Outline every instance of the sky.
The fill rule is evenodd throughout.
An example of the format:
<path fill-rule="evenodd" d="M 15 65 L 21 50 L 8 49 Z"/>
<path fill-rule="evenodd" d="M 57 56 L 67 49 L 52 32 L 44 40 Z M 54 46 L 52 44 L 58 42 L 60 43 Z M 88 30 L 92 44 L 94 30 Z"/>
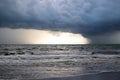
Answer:
<path fill-rule="evenodd" d="M 5 43 L 10 44 L 8 43 L 33 44 L 83 44 L 81 43 L 86 44 L 90 43 L 91 44 L 95 43 L 100 44 L 119 44 L 120 42 L 120 4 L 120 0 L 0 0 L 0 43 Z"/>

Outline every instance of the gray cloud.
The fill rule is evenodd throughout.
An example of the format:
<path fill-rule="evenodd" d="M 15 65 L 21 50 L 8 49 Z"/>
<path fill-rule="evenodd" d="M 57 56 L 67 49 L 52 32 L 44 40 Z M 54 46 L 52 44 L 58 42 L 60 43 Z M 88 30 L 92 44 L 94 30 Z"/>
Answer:
<path fill-rule="evenodd" d="M 92 42 L 90 43 L 103 44 L 119 44 L 120 42 L 120 32 L 115 32 L 111 33 L 107 33 L 103 35 L 94 36 L 90 36 L 90 38 Z"/>
<path fill-rule="evenodd" d="M 81 33 L 85 36 L 90 38 L 92 41 L 92 36 L 105 35 L 103 34 L 119 31 L 120 29 L 120 0 L 0 0 L 0 27 L 5 27 L 7 26 L 9 28 L 26 28 L 43 29 L 52 30 L 67 31 L 75 33 Z"/>

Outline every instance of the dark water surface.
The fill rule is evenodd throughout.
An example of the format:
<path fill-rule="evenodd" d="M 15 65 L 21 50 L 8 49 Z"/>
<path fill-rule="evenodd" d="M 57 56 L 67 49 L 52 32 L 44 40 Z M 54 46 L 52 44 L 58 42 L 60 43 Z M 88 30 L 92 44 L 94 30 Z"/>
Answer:
<path fill-rule="evenodd" d="M 42 80 L 120 80 L 120 76 L 119 78 L 120 72 L 120 45 L 75 45 L 2 45 L 1 43 L 0 48 L 0 80 L 37 80 L 35 79 Z"/>

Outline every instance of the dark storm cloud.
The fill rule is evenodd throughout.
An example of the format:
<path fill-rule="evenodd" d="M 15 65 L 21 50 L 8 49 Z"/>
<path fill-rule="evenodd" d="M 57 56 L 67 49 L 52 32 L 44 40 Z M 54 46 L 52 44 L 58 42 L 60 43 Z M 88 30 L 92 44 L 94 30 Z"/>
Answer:
<path fill-rule="evenodd" d="M 81 33 L 86 36 L 100 35 L 120 30 L 120 0 L 0 0 L 0 27 L 20 28 L 25 28 L 44 29 L 52 30 L 69 31 L 75 33 Z"/>

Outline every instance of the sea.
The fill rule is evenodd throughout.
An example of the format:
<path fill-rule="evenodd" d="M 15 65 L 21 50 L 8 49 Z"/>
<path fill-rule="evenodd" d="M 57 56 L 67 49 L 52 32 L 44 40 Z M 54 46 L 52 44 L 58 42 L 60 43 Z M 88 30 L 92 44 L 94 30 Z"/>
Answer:
<path fill-rule="evenodd" d="M 80 76 L 105 73 L 109 73 L 120 72 L 120 48 L 120 44 L 92 44 L 66 45 L 35 45 L 21 44 L 23 45 L 17 44 L 0 44 L 0 80 L 46 80 L 69 80 L 71 79 L 61 79 L 63 78 Z M 108 79 L 111 80 L 120 80 L 120 77 L 116 76 L 115 75 L 116 79 Z M 101 79 L 84 79 L 85 80 L 103 80 Z M 74 78 L 73 78 L 73 80 L 79 80 Z M 120 75 L 120 73 L 119 74 L 116 75 Z M 82 79 L 80 79 L 80 80 L 84 80 Z"/>

